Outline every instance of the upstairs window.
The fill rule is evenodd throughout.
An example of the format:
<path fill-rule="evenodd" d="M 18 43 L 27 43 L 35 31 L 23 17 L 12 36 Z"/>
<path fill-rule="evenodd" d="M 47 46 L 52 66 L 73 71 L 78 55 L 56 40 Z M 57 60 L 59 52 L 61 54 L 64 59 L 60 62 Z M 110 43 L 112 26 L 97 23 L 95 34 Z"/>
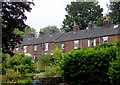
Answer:
<path fill-rule="evenodd" d="M 65 43 L 61 43 L 61 49 L 64 50 L 65 48 Z"/>
<path fill-rule="evenodd" d="M 27 51 L 27 46 L 24 46 L 24 53 L 28 52 Z"/>
<path fill-rule="evenodd" d="M 48 51 L 48 43 L 45 43 L 45 51 Z"/>
<path fill-rule="evenodd" d="M 37 52 L 37 45 L 34 45 L 34 52 Z"/>
<path fill-rule="evenodd" d="M 78 49 L 79 45 L 79 40 L 75 40 L 77 41 L 74 41 L 74 49 Z"/>
<path fill-rule="evenodd" d="M 96 39 L 89 39 L 88 42 L 88 47 L 92 47 L 96 46 Z"/>
<path fill-rule="evenodd" d="M 108 43 L 108 37 L 103 37 L 103 43 Z"/>

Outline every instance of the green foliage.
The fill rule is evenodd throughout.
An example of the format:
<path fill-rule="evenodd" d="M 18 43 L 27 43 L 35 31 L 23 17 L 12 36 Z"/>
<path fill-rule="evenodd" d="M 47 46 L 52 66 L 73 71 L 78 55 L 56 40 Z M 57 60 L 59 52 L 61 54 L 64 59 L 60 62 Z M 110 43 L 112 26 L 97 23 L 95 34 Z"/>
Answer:
<path fill-rule="evenodd" d="M 23 37 L 26 38 L 28 38 L 28 34 L 32 32 L 35 36 L 36 37 L 37 37 L 37 33 L 38 34 L 36 30 L 33 28 L 25 28 L 24 31 Z"/>
<path fill-rule="evenodd" d="M 26 14 L 25 16 L 25 11 L 28 12 L 30 12 L 32 8 L 31 9 L 31 5 L 35 5 L 34 4 L 33 2 L 11 2 L 5 1 L 7 2 L 3 2 L 2 5 L 2 12 L 1 10 L 2 14 L 1 12 L 2 20 L 2 35 L 5 35 L 3 36 L 2 37 L 2 51 L 3 53 L 7 53 L 11 55 L 12 56 L 14 55 L 12 51 L 15 47 L 15 45 L 19 44 L 21 42 L 22 38 L 22 37 L 18 35 L 17 36 L 14 32 L 15 27 L 17 31 L 17 28 L 21 35 L 22 31 L 24 31 L 25 27 L 27 27 L 27 26 L 24 22 L 27 18 Z M 18 32 L 17 34 L 19 34 Z"/>
<path fill-rule="evenodd" d="M 36 67 L 34 66 L 32 61 L 33 61 L 32 57 L 31 56 L 27 56 L 23 54 L 25 53 L 18 53 L 16 52 L 14 56 L 8 59 L 10 60 L 8 62 L 11 68 L 14 68 L 15 71 L 17 71 L 17 68 L 21 74 L 34 72 Z"/>
<path fill-rule="evenodd" d="M 50 32 L 50 27 L 52 27 L 54 31 L 55 29 L 56 33 L 60 33 L 59 27 L 58 29 L 57 26 L 48 26 L 40 29 L 43 29 L 45 34 L 48 35 Z"/>
<path fill-rule="evenodd" d="M 105 17 L 101 16 L 103 17 L 100 17 L 97 21 L 96 26 L 98 27 L 99 26 L 103 26 L 103 22 Z"/>
<path fill-rule="evenodd" d="M 110 3 L 109 7 L 108 7 L 111 12 L 109 12 L 109 15 L 113 22 L 113 24 L 120 24 L 120 1 L 118 2 L 110 2 Z"/>
<path fill-rule="evenodd" d="M 51 58 L 50 54 L 44 55 L 46 54 L 43 54 L 39 56 L 39 62 L 45 63 L 49 63 L 50 62 L 50 58 Z"/>
<path fill-rule="evenodd" d="M 20 54 L 17 52 L 15 52 L 15 55 L 9 58 L 8 62 L 11 68 L 13 68 L 15 64 L 16 66 L 20 65 L 21 61 L 20 60 L 24 57 L 26 56 L 22 53 Z"/>
<path fill-rule="evenodd" d="M 95 49 L 107 48 L 108 47 L 115 46 L 115 44 L 111 43 L 104 43 L 102 44 L 97 46 Z"/>
<path fill-rule="evenodd" d="M 24 32 L 19 30 L 20 29 L 15 28 L 13 32 L 13 33 L 22 37 L 23 37 Z"/>
<path fill-rule="evenodd" d="M 118 49 L 116 46 L 112 46 L 110 47 L 105 47 L 107 48 L 101 47 L 101 49 L 90 48 L 86 49 L 76 50 L 77 51 L 71 50 L 71 52 L 66 54 L 65 54 L 60 64 L 60 66 L 63 78 L 68 82 L 71 83 L 79 83 L 85 85 L 91 84 L 92 85 L 100 85 L 107 84 L 111 83 L 109 81 L 109 74 L 108 76 L 110 64 L 109 62 L 113 59 L 115 59 L 117 55 Z"/>
<path fill-rule="evenodd" d="M 112 85 L 115 85 L 113 84 L 118 85 L 120 84 L 120 80 L 119 82 L 120 78 L 120 41 L 116 41 L 115 45 L 118 46 L 118 50 L 117 54 L 116 59 L 112 59 L 112 62 L 111 60 L 110 65 L 111 65 L 109 69 L 109 74 L 111 81 Z"/>
<path fill-rule="evenodd" d="M 2 70 L 2 74 L 5 74 L 8 66 L 8 58 L 11 57 L 7 54 L 3 54 L 2 52 L 2 59 L 1 57 L 2 61 L 2 65 L 1 66 Z"/>
<path fill-rule="evenodd" d="M 62 58 L 62 50 L 61 50 L 57 47 L 51 52 L 53 53 L 53 57 L 54 61 L 56 64 L 60 62 Z"/>
<path fill-rule="evenodd" d="M 91 2 L 71 2 L 71 3 L 70 5 L 66 5 L 68 6 L 64 9 L 67 11 L 67 15 L 65 15 L 65 19 L 64 19 L 62 28 L 60 29 L 64 32 L 68 32 L 73 30 L 74 22 L 79 25 L 80 30 L 85 29 L 86 29 L 88 22 L 93 21 L 94 23 L 95 24 L 96 24 L 98 17 L 99 19 L 102 15 L 102 13 L 103 9 L 99 7 L 101 6 L 97 4 L 99 3 Z"/>
<path fill-rule="evenodd" d="M 26 79 L 22 80 L 18 80 L 19 85 L 33 85 L 33 81 L 29 79 Z"/>
<path fill-rule="evenodd" d="M 22 37 L 23 38 L 28 38 L 28 34 L 32 32 L 35 36 L 36 37 L 37 37 L 37 33 L 38 34 L 36 30 L 34 28 L 30 28 L 27 27 L 23 30 L 25 31 L 20 31 L 19 29 L 15 28 L 13 32 L 13 33 Z"/>
<path fill-rule="evenodd" d="M 62 76 L 61 75 L 60 71 L 61 73 L 60 66 L 59 65 L 62 58 L 62 50 L 61 50 L 57 47 L 51 52 L 53 53 L 52 60 L 50 63 L 50 66 L 45 67 L 45 73 L 44 71 L 43 76 L 48 77 L 54 76 L 54 77 L 58 76 Z"/>
<path fill-rule="evenodd" d="M 16 72 L 7 72 L 7 79 L 12 80 L 16 80 L 18 77 L 18 73 Z"/>

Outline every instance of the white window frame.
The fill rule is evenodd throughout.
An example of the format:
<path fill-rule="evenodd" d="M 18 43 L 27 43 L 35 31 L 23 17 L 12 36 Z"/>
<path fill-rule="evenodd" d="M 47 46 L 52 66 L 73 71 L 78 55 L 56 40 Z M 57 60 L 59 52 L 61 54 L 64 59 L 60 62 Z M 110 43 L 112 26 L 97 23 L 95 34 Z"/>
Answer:
<path fill-rule="evenodd" d="M 93 44 L 93 46 L 96 46 L 96 39 L 94 39 Z"/>
<path fill-rule="evenodd" d="M 37 52 L 37 45 L 34 45 L 34 52 Z"/>
<path fill-rule="evenodd" d="M 45 51 L 48 51 L 48 43 L 45 43 Z"/>
<path fill-rule="evenodd" d="M 19 47 L 18 48 L 17 46 L 16 51 L 19 51 Z"/>
<path fill-rule="evenodd" d="M 24 53 L 28 52 L 27 51 L 27 46 L 24 46 Z"/>
<path fill-rule="evenodd" d="M 103 37 L 103 43 L 108 43 L 108 38 L 109 37 Z M 107 42 L 105 42 L 106 40 Z"/>
<path fill-rule="evenodd" d="M 96 39 L 90 39 L 88 40 L 88 47 L 91 47 L 91 46 L 96 46 Z M 93 42 L 93 45 L 91 43 Z M 92 40 L 93 40 L 93 41 Z M 92 42 L 91 42 L 92 41 Z"/>
<path fill-rule="evenodd" d="M 79 40 L 75 40 L 74 43 L 74 49 L 78 49 L 79 45 Z M 77 44 L 77 45 L 76 46 L 76 44 Z"/>
<path fill-rule="evenodd" d="M 64 50 L 65 48 L 65 43 L 61 43 L 61 49 Z"/>
<path fill-rule="evenodd" d="M 34 54 L 34 60 L 37 60 L 37 54 Z"/>

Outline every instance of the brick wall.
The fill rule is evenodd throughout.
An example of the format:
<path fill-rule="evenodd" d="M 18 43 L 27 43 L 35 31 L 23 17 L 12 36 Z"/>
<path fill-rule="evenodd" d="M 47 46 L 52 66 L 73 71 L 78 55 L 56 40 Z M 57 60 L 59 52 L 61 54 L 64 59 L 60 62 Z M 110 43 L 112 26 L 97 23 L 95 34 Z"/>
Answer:
<path fill-rule="evenodd" d="M 74 41 L 66 41 L 65 44 L 65 53 L 70 52 L 70 50 L 74 49 Z"/>
<path fill-rule="evenodd" d="M 96 38 L 96 45 L 99 45 L 100 42 L 102 45 L 103 41 L 103 37 L 108 37 L 108 43 L 114 43 L 116 39 L 117 41 L 119 39 L 120 41 L 120 35 L 113 35 L 111 36 L 106 36 L 94 38 L 95 40 Z M 34 52 L 34 45 L 28 45 L 27 48 L 27 53 L 30 53 L 32 55 L 37 54 L 37 58 L 38 56 L 38 55 L 42 54 L 42 44 L 37 44 L 37 52 Z M 56 46 L 60 48 L 58 49 L 61 49 L 61 42 L 57 43 L 52 42 L 48 44 L 48 51 L 44 51 L 46 50 L 44 49 L 43 53 L 52 53 L 52 51 Z M 70 52 L 73 48 L 74 50 L 74 41 L 66 41 L 64 42 L 65 44 L 65 53 Z M 81 40 L 83 41 L 79 40 L 79 46 L 81 49 L 81 46 L 87 48 L 88 48 L 88 39 L 83 39 Z M 45 45 L 44 43 L 44 47 L 45 49 Z"/>
<path fill-rule="evenodd" d="M 52 42 L 48 44 L 48 51 L 43 51 L 46 53 L 52 53 L 52 51 L 55 47 L 55 43 L 53 42 Z"/>

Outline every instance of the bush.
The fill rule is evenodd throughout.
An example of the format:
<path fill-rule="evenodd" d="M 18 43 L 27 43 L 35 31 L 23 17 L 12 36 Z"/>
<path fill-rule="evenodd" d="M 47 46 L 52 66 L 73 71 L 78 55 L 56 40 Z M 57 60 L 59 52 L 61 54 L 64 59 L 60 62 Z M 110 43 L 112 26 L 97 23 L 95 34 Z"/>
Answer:
<path fill-rule="evenodd" d="M 39 56 L 39 62 L 45 63 L 49 63 L 50 62 L 50 58 L 51 58 L 50 54 L 44 55 L 46 54 L 43 54 Z"/>
<path fill-rule="evenodd" d="M 12 80 L 16 80 L 19 76 L 17 75 L 20 75 L 16 72 L 7 72 L 7 79 Z"/>
<path fill-rule="evenodd" d="M 111 82 L 112 85 L 120 85 L 120 80 L 119 82 L 120 78 L 120 41 L 116 41 L 115 45 L 117 46 L 119 50 L 118 50 L 117 54 L 116 59 L 112 59 L 112 62 L 111 60 L 110 64 L 111 65 L 109 69 L 109 74 Z"/>
<path fill-rule="evenodd" d="M 32 85 L 33 83 L 33 81 L 29 79 L 24 79 L 26 80 L 18 80 L 19 85 Z"/>
<path fill-rule="evenodd" d="M 8 61 L 10 65 L 10 67 L 14 69 L 16 72 L 17 70 L 18 69 L 21 74 L 25 73 L 23 74 L 28 73 L 34 72 L 36 67 L 34 66 L 32 61 L 33 61 L 32 57 L 31 56 L 27 56 L 23 54 L 25 53 L 19 53 L 15 52 L 15 55 L 13 57 L 9 58 L 9 61 Z"/>
<path fill-rule="evenodd" d="M 115 59 L 116 55 L 117 50 L 118 52 L 118 48 L 114 46 L 110 46 L 108 49 L 108 47 L 104 48 L 104 47 L 100 49 L 91 48 L 78 50 L 74 51 L 73 49 L 70 53 L 65 54 L 60 64 L 61 69 L 62 71 L 62 75 L 64 79 L 68 82 L 73 83 L 79 83 L 84 85 L 88 85 L 90 83 L 91 85 L 95 85 L 100 84 L 100 85 L 105 84 L 109 84 L 109 74 L 108 76 L 110 64 L 108 63 L 113 59 Z"/>
<path fill-rule="evenodd" d="M 3 75 L 6 74 L 6 71 L 8 67 L 8 63 L 7 62 L 9 57 L 11 57 L 7 54 L 3 54 L 4 53 L 0 54 L 1 55 L 2 55 L 2 58 L 0 58 L 0 64 L 1 68 L 0 66 L 0 72 L 2 69 L 2 73 Z M 2 61 L 2 62 L 1 63 L 1 61 Z"/>

